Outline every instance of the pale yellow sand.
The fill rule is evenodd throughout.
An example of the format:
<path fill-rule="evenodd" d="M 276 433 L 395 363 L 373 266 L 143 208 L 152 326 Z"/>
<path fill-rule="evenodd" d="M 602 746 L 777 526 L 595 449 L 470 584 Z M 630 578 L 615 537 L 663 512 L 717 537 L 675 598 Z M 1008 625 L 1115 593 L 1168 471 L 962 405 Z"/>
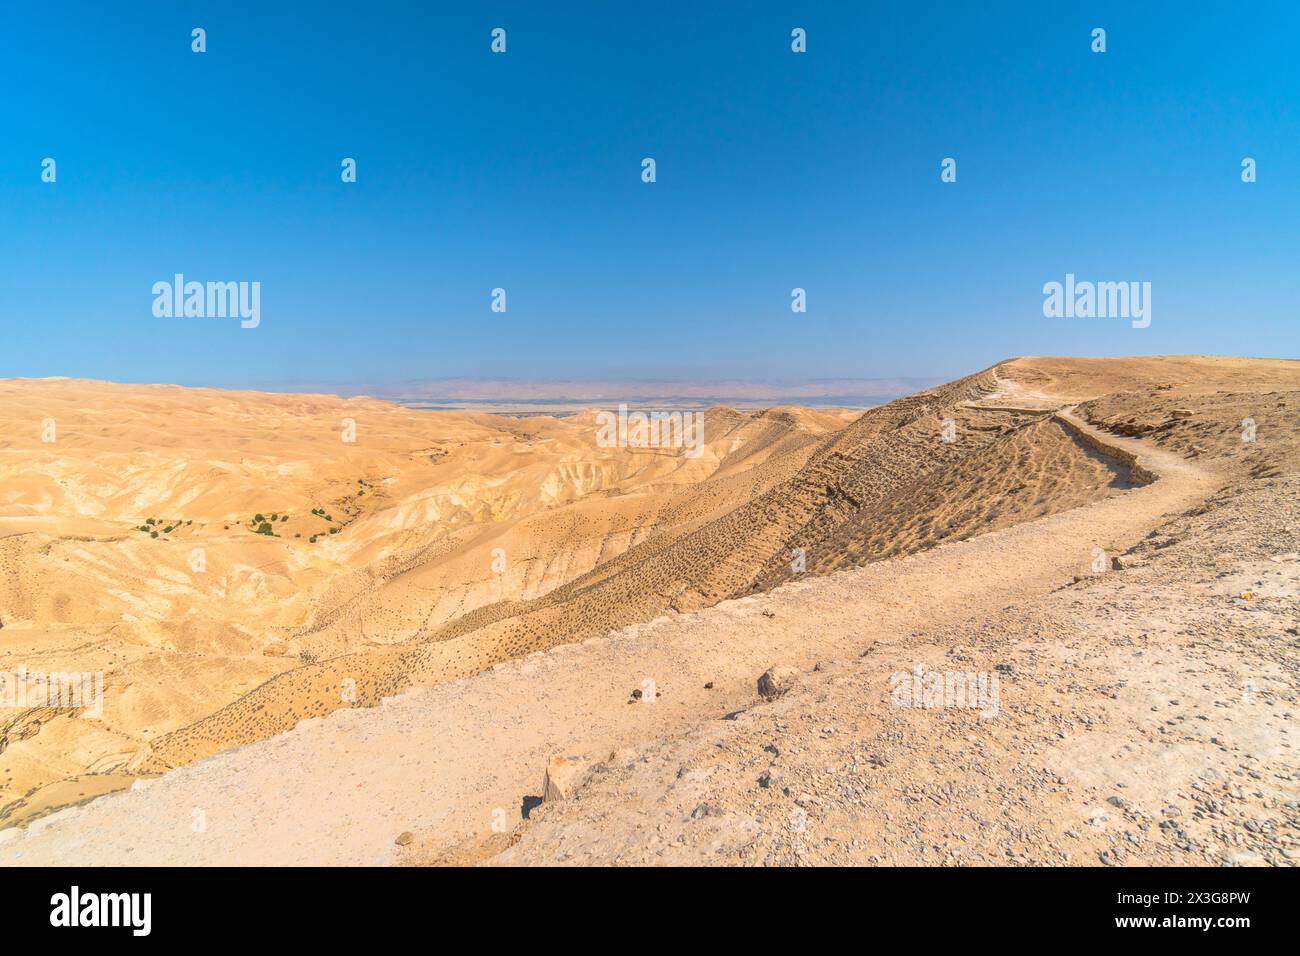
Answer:
<path fill-rule="evenodd" d="M 126 782 L 291 729 L 303 718 L 370 704 L 407 687 L 465 678 L 503 660 L 778 586 L 795 578 L 790 555 L 802 547 L 808 576 L 902 555 L 999 529 L 1011 531 L 1114 502 L 1156 501 L 1178 487 L 1169 480 L 1135 490 L 1128 470 L 1092 449 L 1050 410 L 1094 398 L 1075 413 L 1221 478 L 1283 476 L 1295 468 L 1297 363 L 1194 358 L 1102 360 L 1024 359 L 855 417 L 791 408 L 747 415 L 720 408 L 707 413 L 707 453 L 694 461 L 656 451 L 597 448 L 592 418 L 512 420 L 456 413 L 412 412 L 383 402 L 44 380 L 0 384 L 0 669 L 103 670 L 106 676 L 104 720 L 91 720 L 45 710 L 1 711 L 0 783 L 5 818 L 17 822 Z M 1005 598 L 988 577 L 955 583 L 938 574 L 905 585 L 898 598 L 927 621 L 987 610 Z M 726 676 L 728 703 L 744 703 L 764 642 L 716 645 L 707 666 Z M 1053 537 L 1008 581 L 1015 593 L 1053 581 L 1088 561 Z M 820 648 L 840 640 L 811 607 L 801 612 L 829 644 L 784 626 L 781 634 Z M 683 693 L 679 721 L 695 720 L 720 699 Z M 291 516 L 267 539 L 248 527 L 256 512 Z M 1155 525 L 1159 515 L 1143 511 L 1114 529 L 1121 537 Z M 156 538 L 133 529 L 149 518 L 187 522 Z M 1237 423 L 1252 415 L 1266 441 L 1242 444 Z M 574 703 L 583 725 L 606 726 L 580 695 Z M 522 784 L 493 763 L 502 795 Z M 564 738 L 543 726 L 525 750 Z M 44 418 L 55 419 L 58 441 L 39 442 Z M 357 423 L 357 443 L 340 440 L 345 417 Z M 955 442 L 940 440 L 945 418 L 955 422 Z M 203 548 L 206 571 L 191 568 L 194 548 Z M 851 613 L 874 621 L 876 604 Z"/>

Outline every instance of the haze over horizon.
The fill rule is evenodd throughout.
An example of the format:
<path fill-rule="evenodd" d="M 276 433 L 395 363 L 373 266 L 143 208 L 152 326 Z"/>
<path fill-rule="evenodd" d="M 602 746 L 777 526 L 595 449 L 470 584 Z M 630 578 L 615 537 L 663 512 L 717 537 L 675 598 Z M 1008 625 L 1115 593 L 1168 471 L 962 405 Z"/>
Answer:
<path fill-rule="evenodd" d="M 310 14 L 240 5 L 196 12 L 148 2 L 126 13 L 79 5 L 76 31 L 53 30 L 54 8 L 9 8 L 0 23 L 14 42 L 0 66 L 9 90 L 0 149 L 0 326 L 6 330 L 0 377 L 56 375 L 227 387 L 279 387 L 473 377 L 691 381 L 903 377 L 949 380 L 1015 355 L 1298 354 L 1297 181 L 1285 173 L 1295 152 L 1300 79 L 1292 45 L 1300 13 L 1282 2 L 1186 17 L 1161 7 L 1100 3 L 1063 15 L 1026 2 L 944 12 L 937 25 L 926 8 L 754 4 L 740 22 L 725 10 L 559 17 L 519 4 L 419 12 L 380 2 L 358 23 L 352 5 L 321 3 Z M 1042 286 L 1066 279 L 1151 283 L 1151 325 L 1141 329 L 1121 319 L 1045 318 Z M 179 273 L 196 282 L 260 282 L 260 321 L 154 317 L 152 286 Z M 807 53 L 791 52 L 791 28 L 807 30 Z M 507 52 L 491 53 L 492 28 L 507 29 Z M 1106 53 L 1091 52 L 1090 30 L 1107 30 Z M 509 295 L 505 314 L 490 311 L 493 288 Z M 807 312 L 791 312 L 793 288 L 806 289 Z M 1257 182 L 1241 181 L 1243 157 L 1257 161 Z M 341 181 L 342 159 L 356 159 L 357 182 Z M 206 29 L 207 52 L 191 52 L 194 27 Z M 943 159 L 956 159 L 957 181 L 940 181 Z M 642 158 L 656 159 L 656 182 L 642 182 Z M 57 181 L 42 182 L 43 159 L 57 161 Z"/>

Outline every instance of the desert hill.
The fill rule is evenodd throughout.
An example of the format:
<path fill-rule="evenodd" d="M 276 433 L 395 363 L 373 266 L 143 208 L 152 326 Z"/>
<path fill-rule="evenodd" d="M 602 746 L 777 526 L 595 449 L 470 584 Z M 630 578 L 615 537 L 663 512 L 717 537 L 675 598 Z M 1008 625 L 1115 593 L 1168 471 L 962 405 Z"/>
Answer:
<path fill-rule="evenodd" d="M 313 646 L 356 647 L 356 633 L 370 627 L 408 636 L 399 644 L 338 654 L 279 676 L 204 720 L 156 741 L 132 768 L 153 773 L 294 726 L 298 721 L 338 709 L 344 686 L 365 706 L 413 685 L 463 678 L 499 662 L 655 618 L 665 612 L 694 610 L 791 579 L 795 546 L 804 548 L 804 563 L 816 573 L 841 552 L 837 536 L 900 489 L 915 487 L 927 475 L 994 448 L 1025 443 L 1057 461 L 1059 485 L 1043 504 L 1012 499 L 960 526 L 963 534 L 974 534 L 996 517 L 1012 523 L 1110 493 L 1116 473 L 1054 424 L 1040 425 L 1018 414 L 989 417 L 965 407 L 997 388 L 994 373 L 986 372 L 864 412 L 850 424 L 810 440 L 775 440 L 775 435 L 805 434 L 788 410 L 745 417 L 731 409 L 715 408 L 705 418 L 706 441 L 731 447 L 727 467 L 669 495 L 620 496 L 623 508 L 637 507 L 640 533 L 624 547 L 604 547 L 599 561 L 536 596 L 507 586 L 453 616 L 430 609 L 443 584 L 442 570 L 432 561 L 360 591 L 320 629 L 298 637 Z M 892 554 L 919 550 L 950 536 L 942 501 L 938 510 L 914 516 L 926 524 L 920 534 L 894 543 Z M 534 552 L 552 537 L 531 521 L 521 537 L 493 540 L 509 554 L 516 541 Z M 590 528 L 597 520 L 590 507 L 578 507 L 562 516 Z M 955 418 L 957 441 L 942 440 L 943 420 Z M 561 550 L 573 556 L 573 541 L 563 540 Z M 777 563 L 785 573 L 762 578 Z M 609 542 L 609 528 L 599 527 L 600 541 Z M 605 503 L 594 513 L 609 516 Z"/>
<path fill-rule="evenodd" d="M 1150 479 L 1085 439 L 1057 410 L 1069 403 L 1096 426 L 1262 478 L 1293 469 L 1297 362 L 1173 357 L 1154 359 L 1020 359 L 857 415 L 791 408 L 745 413 L 720 407 L 705 412 L 705 453 L 691 460 L 662 448 L 600 448 L 593 439 L 594 413 L 561 419 L 415 411 L 381 401 L 49 380 L 0 383 L 0 668 L 104 670 L 105 719 L 93 721 L 48 711 L 4 712 L 0 775 L 2 819 L 21 821 L 129 782 L 291 729 L 303 719 L 377 702 L 409 688 L 465 679 L 504 661 L 843 569 L 916 553 L 1127 495 Z M 1267 443 L 1242 443 L 1239 423 L 1252 415 Z M 56 442 L 39 441 L 47 418 L 57 425 Z M 205 571 L 193 571 L 194 549 L 203 549 Z M 344 442 L 345 419 L 355 424 L 356 442 Z"/>
<path fill-rule="evenodd" d="M 0 671 L 102 671 L 105 675 L 104 718 L 85 721 L 46 707 L 0 711 L 0 819 L 14 819 L 128 783 L 154 743 L 235 703 L 275 677 L 345 655 L 383 659 L 386 648 L 486 605 L 541 596 L 696 511 L 725 506 L 793 468 L 823 433 L 843 427 L 856 413 L 799 409 L 747 414 L 721 408 L 710 411 L 703 455 L 689 459 L 669 449 L 601 448 L 595 440 L 595 412 L 562 419 L 414 410 L 384 401 L 50 379 L 0 382 Z M 268 719 L 215 746 L 259 738 L 283 726 Z M 691 491 L 711 480 L 712 503 L 692 503 Z M 336 683 L 328 693 L 329 708 L 346 704 Z"/>
<path fill-rule="evenodd" d="M 132 789 L 0 834 L 0 858 L 10 862 L 301 863 L 444 862 L 1279 863 L 1295 860 L 1293 744 L 1300 539 L 1295 486 L 1300 467 L 1300 362 L 1175 357 L 1111 360 L 1021 358 L 833 429 L 788 438 L 793 448 L 676 488 L 653 512 L 661 523 L 607 559 L 542 593 L 486 603 L 401 640 L 291 667 L 235 702 L 139 751 L 182 765 Z M 999 674 L 1003 694 L 994 720 L 960 708 L 921 710 L 891 706 L 890 675 L 920 667 Z M 21 811 L 85 800 L 97 784 L 118 788 L 141 765 L 123 761 L 32 793 Z M 536 809 L 543 770 L 556 754 L 577 755 L 590 774 Z M 794 540 L 808 545 L 809 571 L 768 590 L 760 577 Z M 328 706 L 349 678 L 364 692 L 384 681 L 411 687 L 367 709 L 363 696 Z M 365 607 L 404 608 L 379 573 L 353 592 Z M 342 618 L 298 627 L 292 640 L 354 640 Z M 782 664 L 784 697 L 760 702 L 755 677 Z M 683 574 L 704 607 L 674 611 L 673 573 Z M 80 721 L 58 715 L 0 757 Z M 731 430 L 758 427 L 761 419 L 721 413 Z M 725 491 L 742 478 L 750 496 L 728 508 Z M 299 712 L 320 715 L 264 740 Z M 195 807 L 206 813 L 206 831 L 191 828 Z M 937 452 L 921 436 L 935 427 Z"/>

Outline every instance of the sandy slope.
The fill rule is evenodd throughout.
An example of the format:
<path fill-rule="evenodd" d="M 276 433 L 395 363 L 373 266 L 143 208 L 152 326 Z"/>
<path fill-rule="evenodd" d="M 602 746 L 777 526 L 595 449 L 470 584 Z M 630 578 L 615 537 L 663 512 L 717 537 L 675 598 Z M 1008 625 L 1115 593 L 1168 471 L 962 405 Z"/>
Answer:
<path fill-rule="evenodd" d="M 529 595 L 507 580 L 482 601 L 430 615 L 443 590 L 443 559 L 457 560 L 455 547 L 414 553 L 381 579 L 363 581 L 304 635 L 331 655 L 279 675 L 213 714 L 151 741 L 128 765 L 134 772 L 157 773 L 291 728 L 304 718 L 328 715 L 348 697 L 365 707 L 410 687 L 466 678 L 494 664 L 631 625 L 769 589 L 800 574 L 830 570 L 838 560 L 860 563 L 912 552 L 1119 493 L 1115 472 L 1057 422 L 1033 413 L 991 413 L 975 404 L 1000 387 L 996 373 L 988 370 L 868 411 L 842 427 L 811 434 L 807 410 L 773 408 L 747 417 L 723 407 L 709 412 L 717 467 L 668 491 L 635 489 L 544 516 L 567 530 L 558 542 L 530 519 L 518 526 L 517 547 L 530 555 L 543 552 L 568 566 L 574 553 L 590 556 L 553 586 Z M 601 548 L 578 550 L 598 518 L 635 513 L 635 532 L 629 536 L 594 535 Z M 844 544 L 871 534 L 867 550 Z M 1019 473 L 1025 478 L 1001 489 L 1001 481 Z M 501 530 L 493 523 L 482 532 L 495 539 Z M 951 442 L 942 437 L 948 421 L 954 425 Z"/>
<path fill-rule="evenodd" d="M 868 641 L 861 657 L 834 659 L 799 677 L 787 695 L 728 720 L 706 722 L 684 738 L 616 754 L 601 762 L 576 799 L 544 805 L 513 835 L 447 851 L 427 850 L 415 859 L 472 862 L 498 850 L 494 865 L 556 864 L 775 865 L 1296 865 L 1300 860 L 1300 743 L 1296 709 L 1300 667 L 1300 476 L 1234 485 L 1161 529 L 1122 557 L 1122 567 L 958 625 L 927 625 L 904 641 Z M 911 674 L 980 671 L 999 675 L 998 707 L 934 709 L 895 706 L 896 674 Z M 781 591 L 767 605 L 782 618 Z"/>
<path fill-rule="evenodd" d="M 610 814 L 606 835 L 632 849 L 626 856 L 597 841 L 559 851 L 542 829 L 503 835 L 539 788 L 544 759 L 556 752 L 668 748 L 704 723 L 754 704 L 754 677 L 775 660 L 803 667 L 881 646 L 901 649 L 946 627 L 1027 628 L 1013 613 L 1088 572 L 1095 547 L 1122 551 L 1181 512 L 1202 509 L 1217 489 L 1265 491 L 1300 470 L 1300 366 L 1286 362 L 1178 357 L 1110 360 L 1021 359 L 846 421 L 793 409 L 749 415 L 716 409 L 704 474 L 623 450 L 593 454 L 586 430 L 476 416 L 424 417 L 377 402 L 365 431 L 390 436 L 339 472 L 382 461 L 372 478 L 327 504 L 350 523 L 327 547 L 328 569 L 303 557 L 317 552 L 297 539 L 259 540 L 247 529 L 201 529 L 222 561 L 230 547 L 257 572 L 238 602 L 207 603 L 208 630 L 172 602 L 196 590 L 163 565 L 153 538 L 112 527 L 91 494 L 53 502 L 118 449 L 122 462 L 96 481 L 118 491 L 142 451 L 119 448 L 122 434 L 86 442 L 84 460 L 51 454 L 10 499 L 0 557 L 5 563 L 5 658 L 100 665 L 117 680 L 112 721 L 28 712 L 8 722 L 0 769 L 11 788 L 25 772 L 54 782 L 22 797 L 13 813 L 32 815 L 130 783 L 131 772 L 181 767 L 135 789 L 0 835 L 6 862 L 362 862 L 479 859 L 521 835 L 519 858 L 655 859 L 631 822 Z M 235 489 L 299 470 L 327 488 L 340 482 L 306 427 L 282 449 L 261 448 L 251 480 L 248 460 L 211 476 Z M 1091 681 L 1110 652 L 1093 638 L 1115 624 L 1115 608 L 1099 604 L 1095 627 L 1073 609 L 1055 620 L 1081 630 L 1070 666 Z M 211 430 L 223 445 L 250 441 L 245 418 L 261 399 L 215 393 L 230 421 Z M 1145 585 L 1135 604 L 1158 608 L 1200 587 L 1197 568 Z M 494 542 L 531 556 L 507 587 L 481 570 Z M 1265 531 L 1259 509 L 1295 509 L 1283 486 L 1241 508 L 1236 522 Z M 1017 799 L 1015 765 L 974 770 L 994 787 L 985 798 Z M 320 417 L 322 433 L 340 413 L 339 400 L 276 396 Z M 876 720 L 872 683 L 837 711 L 845 721 Z M 784 844 L 732 844 L 737 859 L 783 859 Z M 1043 728 L 1044 713 L 1027 707 L 1011 727 L 1012 740 Z M 508 483 L 518 459 L 544 495 Z M 652 706 L 628 698 L 649 679 L 661 695 Z M 582 801 L 538 817 L 566 827 Z M 283 672 L 267 683 L 245 668 L 269 661 Z M 1243 444 L 1238 424 L 1250 415 L 1263 438 Z M 191 466 L 201 453 L 188 448 L 162 469 Z M 274 612 L 279 633 L 243 629 Z M 76 593 L 88 595 L 83 621 L 68 614 Z M 1228 663 L 1244 661 L 1249 650 L 1227 641 Z M 1189 531 L 1211 548 L 1221 527 Z M 788 560 L 797 546 L 808 556 L 803 575 Z M 391 839 L 407 829 L 418 836 L 398 852 Z M 129 588 L 113 583 L 134 567 L 141 578 Z M 871 855 L 898 859 L 896 839 Z M 30 448 L 0 447 L 16 465 Z M 719 767 L 722 778 L 748 771 L 741 763 Z M 116 505 L 140 508 L 140 487 Z M 166 395 L 183 412 L 189 389 Z M 361 690 L 352 700 L 339 693 L 349 678 Z M 956 425 L 955 441 L 940 440 L 946 420 Z M 70 587 L 89 574 L 100 590 Z M 321 575 L 303 597 L 303 573 Z M 445 603 L 449 580 L 463 597 Z M 771 595 L 743 598 L 796 579 Z M 311 649 L 321 661 L 288 658 Z"/>
<path fill-rule="evenodd" d="M 497 810 L 513 825 L 524 798 L 539 791 L 541 769 L 551 752 L 599 753 L 683 733 L 695 725 L 753 702 L 753 677 L 776 658 L 807 668 L 822 657 L 857 655 L 868 645 L 905 643 L 917 629 L 979 618 L 1021 597 L 1064 585 L 1089 569 L 1095 544 L 1131 546 L 1164 516 L 1203 501 L 1220 483 L 1211 472 L 1136 441 L 1103 437 L 1104 442 L 1142 454 L 1142 465 L 1161 478 L 1153 484 L 1083 507 L 912 556 L 787 586 L 768 598 L 747 598 L 499 666 L 478 678 L 410 692 L 374 711 L 347 712 L 300 725 L 295 731 L 165 775 L 148 786 L 33 825 L 28 835 L 9 837 L 4 859 L 23 862 L 250 863 L 371 863 L 395 860 L 394 835 L 415 830 L 426 853 L 489 833 Z M 628 694 L 653 679 L 661 696 L 653 705 L 628 703 Z M 196 834 L 190 825 L 196 808 L 204 814 L 207 830 Z"/>
<path fill-rule="evenodd" d="M 595 443 L 595 413 L 558 420 L 412 411 L 382 402 L 65 381 L 19 382 L 0 387 L 5 482 L 0 499 L 0 615 L 15 640 L 2 665 L 102 669 L 106 675 L 106 717 L 93 724 L 62 713 L 29 711 L 0 726 L 0 821 L 21 821 L 116 786 L 289 730 L 302 720 L 476 673 L 504 660 L 771 588 L 795 577 L 913 552 L 1123 492 L 1112 468 L 1049 416 L 987 409 L 978 404 L 999 385 L 986 371 L 857 415 L 782 406 L 746 414 L 720 406 L 705 412 L 705 446 L 697 459 L 662 449 L 604 448 Z M 38 414 L 58 423 L 58 442 L 34 444 Z M 346 423 L 356 423 L 356 442 L 342 441 Z M 202 572 L 191 566 L 196 550 L 207 560 Z"/>
<path fill-rule="evenodd" d="M 253 704 L 254 719 L 218 725 L 205 750 L 189 752 L 158 743 L 249 696 L 275 677 L 350 654 L 364 696 L 367 670 L 380 670 L 388 648 L 498 601 L 536 599 L 670 526 L 702 486 L 725 485 L 722 501 L 740 502 L 796 467 L 820 438 L 856 416 L 808 409 L 760 416 L 715 409 L 706 419 L 705 454 L 691 460 L 661 449 L 599 448 L 591 414 L 561 420 L 415 411 L 379 401 L 50 379 L 0 382 L 0 670 L 104 672 L 104 719 L 82 720 L 52 708 L 0 709 L 0 822 L 21 820 L 128 783 L 150 761 L 166 766 L 277 732 L 310 711 L 286 694 L 280 723 Z M 311 703 L 326 710 L 346 705 L 336 684 Z M 261 513 L 275 537 L 257 534 Z"/>

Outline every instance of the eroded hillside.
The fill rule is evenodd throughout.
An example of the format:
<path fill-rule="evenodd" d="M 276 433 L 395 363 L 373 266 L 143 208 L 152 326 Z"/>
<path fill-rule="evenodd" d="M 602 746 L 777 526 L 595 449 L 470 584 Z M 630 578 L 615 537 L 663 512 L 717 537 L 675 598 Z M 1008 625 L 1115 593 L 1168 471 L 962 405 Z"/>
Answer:
<path fill-rule="evenodd" d="M 789 492 L 769 513 L 794 515 L 771 539 L 773 549 L 816 528 L 859 546 L 863 567 L 805 576 L 771 591 L 615 628 L 449 682 L 416 665 L 491 659 L 514 619 L 580 607 L 583 596 L 673 555 L 648 537 L 582 578 L 505 609 L 493 605 L 403 642 L 290 670 L 218 716 L 158 742 L 180 759 L 240 732 L 261 733 L 295 687 L 309 696 L 370 666 L 425 683 L 371 708 L 343 708 L 277 736 L 202 759 L 80 809 L 0 833 L 0 859 L 26 864 L 152 862 L 157 864 L 538 862 L 845 863 L 1283 863 L 1294 860 L 1294 751 L 1287 734 L 1295 700 L 1296 476 L 1300 461 L 1300 362 L 1174 358 L 1135 360 L 1024 359 L 1003 364 L 948 395 L 873 414 L 872 433 L 883 440 L 924 420 L 918 412 L 990 427 L 913 482 L 879 481 L 878 508 L 802 508 L 794 490 L 835 453 L 853 453 L 850 428 L 817 437 L 791 474 L 770 488 Z M 1001 698 L 918 709 L 891 698 L 894 677 L 919 668 L 998 675 Z M 879 545 L 922 531 L 901 501 L 960 517 L 948 539 L 905 555 L 874 561 Z M 534 806 L 555 755 L 577 755 L 590 776 L 563 784 L 569 798 Z M 710 540 L 766 494 L 729 511 L 672 536 L 674 541 Z M 760 703 L 754 678 L 776 662 L 786 696 Z M 753 589 L 725 559 L 695 577 Z M 924 444 L 902 439 L 910 451 L 895 467 L 926 467 Z M 1017 499 L 1048 512 L 1016 521 Z M 196 806 L 209 815 L 206 833 L 189 826 Z M 613 599 L 605 604 L 608 623 L 628 613 Z"/>
<path fill-rule="evenodd" d="M 689 611 L 776 585 L 796 575 L 923 549 L 948 538 L 969 535 L 1115 493 L 1126 480 L 1119 463 L 1106 462 L 1058 426 L 1024 413 L 970 408 L 998 389 L 997 375 L 991 370 L 867 411 L 851 423 L 788 451 L 773 447 L 772 429 L 791 429 L 801 413 L 769 410 L 742 425 L 763 435 L 743 472 L 733 465 L 655 502 L 628 495 L 624 506 L 657 509 L 641 537 L 607 553 L 587 570 L 535 596 L 503 586 L 500 598 L 444 619 L 411 610 L 425 607 L 409 596 L 416 590 L 428 604 L 436 600 L 437 569 L 423 566 L 359 594 L 347 619 L 301 639 L 343 646 L 336 631 L 366 627 L 378 616 L 390 627 L 417 628 L 400 643 L 344 653 L 283 674 L 208 718 L 157 741 L 131 766 L 142 772 L 158 772 L 231 746 L 292 728 L 299 721 L 354 703 L 366 707 L 409 686 L 464 678 L 502 661 L 654 618 L 668 611 Z M 954 470 L 982 477 L 990 464 L 1012 464 L 1030 460 L 1025 482 L 1044 481 L 1051 494 L 1000 497 L 981 511 L 954 510 L 951 498 L 926 499 L 927 479 L 942 483 Z M 875 552 L 845 545 L 871 520 L 879 521 L 881 538 L 890 533 L 889 520 L 918 522 L 924 529 Z M 730 409 L 713 409 L 705 419 L 710 444 L 743 428 Z M 533 530 L 521 542 L 526 561 L 546 539 Z"/>
<path fill-rule="evenodd" d="M 0 819 L 21 820 L 229 748 L 287 731 L 306 718 L 373 704 L 406 688 L 469 677 L 502 661 L 773 588 L 795 579 L 911 554 L 1124 494 L 1146 479 L 1082 439 L 1057 412 L 1067 401 L 1108 430 L 1152 438 L 1179 454 L 1245 461 L 1262 475 L 1279 469 L 1278 442 L 1250 447 L 1222 423 L 1240 414 L 1268 430 L 1296 411 L 1296 363 L 1188 357 L 1151 360 L 1021 359 L 857 415 L 787 408 L 749 414 L 718 407 L 706 412 L 704 453 L 692 459 L 670 449 L 600 447 L 593 413 L 561 420 L 416 411 L 382 402 L 49 380 L 0 385 L 0 620 L 4 625 L 0 668 L 91 669 L 105 674 L 104 715 L 95 721 L 47 707 L 0 711 Z M 39 441 L 47 418 L 58 425 L 56 442 Z"/>
<path fill-rule="evenodd" d="M 376 653 L 497 601 L 536 599 L 643 541 L 758 492 L 797 467 L 823 434 L 841 427 L 856 414 L 805 410 L 750 415 L 723 408 L 710 411 L 703 454 L 691 459 L 668 449 L 602 448 L 594 439 L 594 412 L 563 419 L 417 411 L 386 402 L 51 379 L 0 382 L 0 672 L 102 672 L 104 713 L 96 719 L 76 718 L 68 708 L 21 706 L 0 709 L 0 819 L 19 819 L 128 783 L 153 743 L 222 711 L 274 679 L 344 655 Z M 266 721 L 238 737 L 253 740 L 281 724 Z M 332 707 L 348 704 L 337 686 L 328 695 Z"/>

